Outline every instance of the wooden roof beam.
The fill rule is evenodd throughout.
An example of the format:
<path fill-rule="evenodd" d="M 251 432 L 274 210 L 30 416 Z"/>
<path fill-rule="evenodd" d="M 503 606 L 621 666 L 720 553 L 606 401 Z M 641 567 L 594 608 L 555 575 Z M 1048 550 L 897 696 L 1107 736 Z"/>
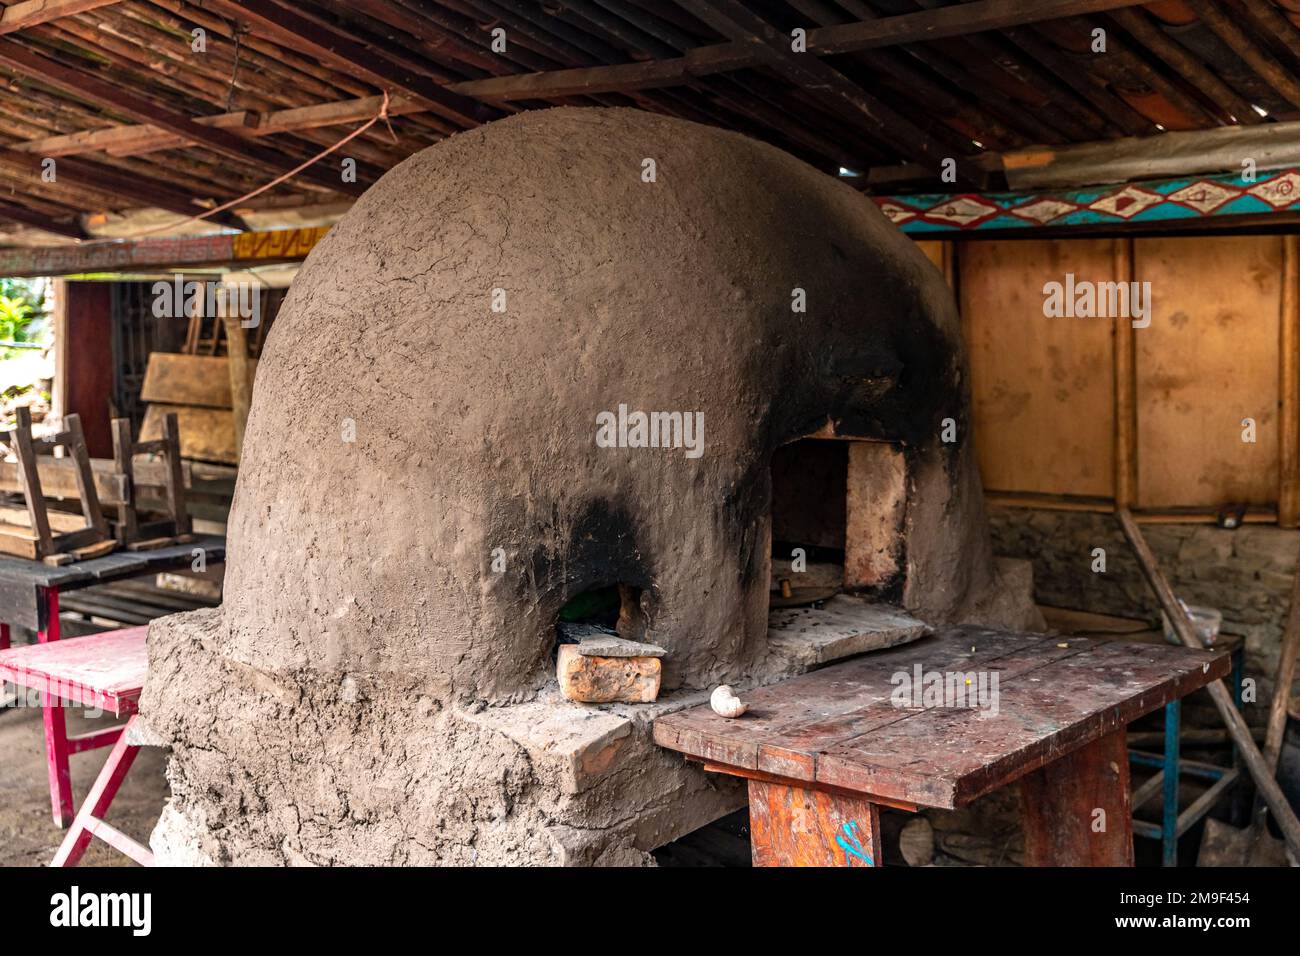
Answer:
<path fill-rule="evenodd" d="M 974 0 L 968 3 L 857 22 L 809 29 L 807 36 L 808 53 L 824 55 L 861 51 L 963 35 L 970 32 L 1000 29 L 1084 13 L 1102 12 L 1137 5 L 1142 0 L 1043 0 L 1031 4 L 1020 0 Z M 447 89 L 479 99 L 505 101 L 603 93 L 621 93 L 687 83 L 700 77 L 761 66 L 763 57 L 752 43 L 730 42 L 696 47 L 679 57 L 638 63 L 535 72 L 448 84 Z"/>
<path fill-rule="evenodd" d="M 257 137 L 364 121 L 374 116 L 382 106 L 382 97 L 374 96 L 276 111 L 264 114 L 244 110 L 198 118 L 197 123 L 228 129 L 244 137 Z M 13 145 L 15 149 L 44 156 L 71 155 L 101 151 L 116 156 L 137 155 L 157 150 L 184 147 L 193 143 L 151 124 L 132 124 L 44 137 Z M 389 114 L 395 116 L 425 110 L 424 106 L 409 98 L 399 96 L 390 101 Z"/>
<path fill-rule="evenodd" d="M 855 23 L 819 28 L 808 32 L 808 50 L 823 55 L 851 52 L 997 30 L 1033 23 L 1135 6 L 1149 0 L 975 0 L 939 8 Z"/>
<path fill-rule="evenodd" d="M 23 206 L 0 199 L 0 219 L 41 230 L 52 234 L 79 240 L 86 239 L 90 237 L 77 222 L 60 222 Z"/>
<path fill-rule="evenodd" d="M 342 32 L 268 0 L 223 0 L 222 6 L 236 12 L 255 27 L 287 46 L 333 64 L 354 75 L 391 91 L 400 91 L 420 100 L 433 112 L 465 127 L 473 127 L 498 116 L 497 112 L 452 90 L 363 44 Z"/>
<path fill-rule="evenodd" d="M 1200 20 L 1271 87 L 1294 106 L 1300 107 L 1300 81 L 1261 46 L 1256 44 L 1234 19 L 1230 18 L 1213 0 L 1187 0 L 1189 4 Z"/>
<path fill-rule="evenodd" d="M 1110 17 L 1135 39 L 1205 94 L 1227 114 L 1226 118 L 1243 125 L 1259 124 L 1262 120 L 1245 100 L 1185 48 L 1149 18 L 1143 10 L 1123 9 L 1110 12 Z"/>
<path fill-rule="evenodd" d="M 190 195 L 172 185 L 108 166 L 66 156 L 56 161 L 56 181 L 63 181 L 120 197 L 137 206 L 154 207 L 188 217 L 201 214 L 206 210 Z M 39 183 L 42 173 L 42 158 L 12 149 L 0 147 L 0 166 L 17 170 L 19 175 L 28 176 Z M 209 218 L 212 223 L 242 230 L 246 227 L 239 218 L 226 211 Z"/>
<path fill-rule="evenodd" d="M 12 40 L 0 37 L 0 65 L 27 75 L 70 96 L 94 102 L 104 108 L 159 127 L 235 160 L 255 163 L 275 172 L 288 173 L 298 164 L 274 151 L 249 143 L 230 131 L 197 123 L 189 117 L 123 89 L 98 77 L 45 56 Z M 359 196 L 366 187 L 364 183 L 344 183 L 342 177 L 309 167 L 299 174 L 300 179 L 334 191 Z"/>
<path fill-rule="evenodd" d="M 938 169 L 945 158 L 956 158 L 955 150 L 935 139 L 817 57 L 790 51 L 790 38 L 736 0 L 693 0 L 689 8 L 693 14 L 724 35 L 758 50 L 761 62 L 817 96 L 831 107 L 859 122 L 864 122 L 885 142 L 900 150 L 906 158 Z M 983 173 L 969 169 L 967 164 L 959 163 L 956 171 L 958 183 L 968 188 L 983 188 Z"/>
<path fill-rule="evenodd" d="M 119 0 L 25 0 L 4 8 L 0 15 L 0 34 L 6 34 L 68 16 L 75 15 L 119 2 Z"/>

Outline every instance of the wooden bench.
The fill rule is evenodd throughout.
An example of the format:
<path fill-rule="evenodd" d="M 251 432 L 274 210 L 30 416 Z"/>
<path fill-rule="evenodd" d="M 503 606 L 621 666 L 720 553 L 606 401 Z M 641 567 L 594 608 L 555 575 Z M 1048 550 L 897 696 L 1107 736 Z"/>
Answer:
<path fill-rule="evenodd" d="M 881 862 L 879 806 L 958 808 L 1003 785 L 1020 781 L 1027 857 L 1029 865 L 1133 865 L 1132 830 L 1125 728 L 1128 723 L 1229 673 L 1228 653 L 1127 643 L 1106 637 L 1062 638 L 955 626 L 908 645 L 863 656 L 741 694 L 749 713 L 733 721 L 716 716 L 707 705 L 658 718 L 653 726 L 656 743 L 704 764 L 705 769 L 748 779 L 752 849 L 754 865 L 868 866 Z M 950 697 L 931 707 L 924 694 L 937 673 L 954 692 L 997 688 L 983 706 L 958 706 Z M 908 689 L 920 675 L 922 691 L 919 708 Z"/>
<path fill-rule="evenodd" d="M 113 750 L 77 814 L 52 864 L 56 866 L 75 866 L 95 836 L 103 840 L 137 862 L 150 866 L 153 857 L 149 850 L 102 820 L 140 749 L 128 743 L 126 731 L 134 719 L 147 668 L 146 641 L 147 625 L 48 643 L 22 646 L 0 651 L 0 679 L 40 692 L 44 702 L 61 699 L 129 718 L 126 724 L 94 733 L 96 747 L 112 743 Z M 57 774 L 64 780 L 70 794 L 69 754 L 85 749 L 64 736 L 47 734 L 47 756 L 52 780 Z"/>

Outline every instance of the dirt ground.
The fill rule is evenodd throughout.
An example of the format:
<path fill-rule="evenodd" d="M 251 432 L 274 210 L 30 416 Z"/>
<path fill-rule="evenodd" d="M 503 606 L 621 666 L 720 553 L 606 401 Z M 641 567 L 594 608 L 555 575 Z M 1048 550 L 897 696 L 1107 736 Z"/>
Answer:
<path fill-rule="evenodd" d="M 52 822 L 45 756 L 42 718 L 40 708 L 20 707 L 0 710 L 0 867 L 46 865 L 53 857 L 65 833 Z M 146 843 L 169 792 L 164 775 L 166 755 L 164 749 L 149 747 L 140 751 L 106 818 L 109 822 L 135 839 Z M 72 755 L 71 762 L 75 802 L 79 806 L 109 755 L 108 748 Z M 81 862 L 86 866 L 116 866 L 133 865 L 129 859 L 95 839 Z M 106 715 L 92 720 L 75 710 L 69 710 L 68 731 L 73 734 L 111 725 L 114 719 Z"/>

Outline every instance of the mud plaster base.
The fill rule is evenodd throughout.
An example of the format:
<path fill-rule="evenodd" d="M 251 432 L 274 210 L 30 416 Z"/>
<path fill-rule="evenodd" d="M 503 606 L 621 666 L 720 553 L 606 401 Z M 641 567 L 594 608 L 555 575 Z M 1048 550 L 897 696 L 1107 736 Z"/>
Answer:
<path fill-rule="evenodd" d="M 166 739 L 185 741 L 186 759 L 169 765 L 173 801 L 150 842 L 161 865 L 552 865 L 649 864 L 648 850 L 743 806 L 745 792 L 733 782 L 700 772 L 649 743 L 647 714 L 636 722 L 613 712 L 545 699 L 520 707 L 457 711 L 398 679 L 347 682 L 346 686 L 316 686 L 304 677 L 290 684 L 235 665 L 211 651 L 218 615 L 202 612 L 159 620 L 151 628 L 150 643 L 187 642 L 186 674 L 159 674 L 159 680 L 185 680 L 197 707 L 150 729 Z M 563 740 L 576 734 L 586 739 L 596 737 L 576 764 Z M 693 705 L 701 700 L 685 696 L 654 708 Z"/>

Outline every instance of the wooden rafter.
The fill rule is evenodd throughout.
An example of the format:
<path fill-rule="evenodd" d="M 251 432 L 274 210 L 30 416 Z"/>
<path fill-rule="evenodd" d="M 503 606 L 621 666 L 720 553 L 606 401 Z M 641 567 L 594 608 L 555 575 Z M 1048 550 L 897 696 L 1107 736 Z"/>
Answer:
<path fill-rule="evenodd" d="M 55 168 L 56 182 L 69 182 L 112 194 L 141 207 L 155 207 L 186 216 L 195 216 L 205 211 L 192 197 L 176 187 L 97 163 L 71 157 L 57 159 Z M 0 166 L 14 169 L 34 182 L 40 182 L 43 170 L 42 158 L 7 148 L 0 148 Z M 225 213 L 211 217 L 214 223 L 242 229 L 244 224 L 236 217 Z"/>
<path fill-rule="evenodd" d="M 422 101 L 432 111 L 463 126 L 472 127 L 496 117 L 496 113 L 480 104 L 446 88 L 424 75 L 358 42 L 346 34 L 268 0 L 229 0 L 222 4 L 237 12 L 254 26 L 291 48 L 306 52 L 324 61 L 340 65 L 344 70 L 390 90 L 403 92 Z"/>
<path fill-rule="evenodd" d="M 977 0 L 971 2 L 851 24 L 827 27 L 808 31 L 808 50 L 823 55 L 852 52 L 909 43 L 922 42 L 1105 11 L 1138 5 L 1141 0 L 1007 0 Z"/>
<path fill-rule="evenodd" d="M 1110 17 L 1136 40 L 1189 81 L 1228 111 L 1228 119 L 1243 125 L 1256 124 L 1263 121 L 1244 99 L 1206 67 L 1184 47 L 1168 35 L 1148 17 L 1144 11 L 1135 9 L 1123 9 L 1110 12 Z"/>
<path fill-rule="evenodd" d="M 62 17 L 71 16 L 120 2 L 117 0 L 26 0 L 6 7 L 0 13 L 0 34 L 6 34 L 55 20 Z"/>
<path fill-rule="evenodd" d="M 920 182 L 939 192 L 954 188 L 935 177 L 936 158 L 955 157 L 966 188 L 999 189 L 1008 184 L 1109 182 L 1117 169 L 1232 171 L 1224 158 L 1248 140 L 1180 138 L 1267 131 L 1248 143 L 1273 158 L 1296 154 L 1285 110 L 1268 88 L 1300 107 L 1300 81 L 1287 74 L 1300 49 L 1300 32 L 1271 1 L 1243 6 L 1234 0 L 1188 0 L 1173 20 L 1194 28 L 1190 36 L 1166 25 L 1169 10 L 1130 0 L 711 0 L 648 4 L 643 0 L 567 0 L 554 6 L 521 0 L 11 0 L 0 11 L 0 33 L 30 28 L 1 42 L 0 167 L 19 169 L 13 153 L 59 158 L 59 182 L 45 185 L 25 165 L 7 202 L 23 215 L 73 231 L 74 213 L 147 204 L 189 214 L 264 183 L 271 170 L 291 168 L 379 109 L 378 89 L 390 91 L 392 126 L 379 125 L 351 143 L 349 155 L 363 164 L 359 184 L 346 184 L 319 167 L 257 205 L 287 208 L 326 202 L 311 184 L 356 193 L 400 158 L 458 130 L 512 111 L 548 105 L 631 106 L 734 130 L 774 143 L 824 170 L 844 166 L 867 174 L 848 181 L 861 188 Z M 1107 55 L 1089 54 L 1085 35 L 1095 26 L 1109 27 Z M 188 34 L 197 25 L 208 32 L 210 56 L 192 57 Z M 806 29 L 807 54 L 793 54 L 788 30 Z M 507 28 L 508 48 L 489 50 L 491 26 Z M 80 167 L 63 161 L 97 152 L 109 159 Z M 171 151 L 153 170 L 135 158 Z M 1280 115 L 1257 116 L 1256 101 Z M 1155 133 L 1158 123 L 1187 133 Z M 6 65 L 5 52 L 28 63 Z"/>
<path fill-rule="evenodd" d="M 159 127 L 230 158 L 259 165 L 276 172 L 288 173 L 296 164 L 279 153 L 254 145 L 225 129 L 203 125 L 165 106 L 153 102 L 81 70 L 68 66 L 36 52 L 10 39 L 0 38 L 0 65 L 26 74 L 69 95 L 94 102 L 103 107 Z M 302 180 L 345 194 L 359 195 L 366 186 L 361 183 L 344 183 L 340 177 L 309 168 L 298 174 Z"/>
<path fill-rule="evenodd" d="M 1293 105 L 1300 107 L 1300 80 L 1261 46 L 1255 43 L 1234 19 L 1226 14 L 1214 0 L 1188 0 L 1189 4 L 1203 22 L 1271 87 Z"/>
<path fill-rule="evenodd" d="M 762 66 L 766 55 L 752 43 L 734 41 L 697 47 L 678 57 L 639 63 L 545 71 L 449 84 L 448 89 L 481 99 L 503 101 L 638 90 L 687 83 L 699 77 Z M 1044 0 L 1038 3 L 1010 2 L 1006 0 L 975 0 L 971 3 L 807 30 L 807 51 L 819 55 L 848 53 L 958 36 L 972 31 L 993 30 L 1080 14 L 1107 11 L 1135 5 L 1141 0 Z"/>
<path fill-rule="evenodd" d="M 937 168 L 945 158 L 953 157 L 953 150 L 943 145 L 820 59 L 791 51 L 789 38 L 735 0 L 700 0 L 691 4 L 692 13 L 732 40 L 759 50 L 761 61 L 804 88 L 815 91 L 833 107 L 859 121 L 864 121 L 884 140 L 899 147 L 908 158 Z M 980 187 L 983 180 L 959 163 L 957 171 L 958 181 L 968 187 Z"/>
<path fill-rule="evenodd" d="M 60 222 L 18 204 L 0 200 L 0 219 L 9 221 L 41 230 L 49 233 L 79 240 L 89 238 L 88 234 L 75 222 Z"/>
<path fill-rule="evenodd" d="M 382 106 L 382 97 L 375 96 L 288 109 L 265 114 L 244 110 L 198 118 L 195 122 L 229 130 L 243 137 L 257 137 L 364 121 L 374 116 Z M 14 145 L 15 149 L 43 156 L 62 156 L 102 151 L 117 156 L 133 155 L 192 145 L 191 141 L 151 124 L 117 126 L 45 137 Z M 398 96 L 390 102 L 389 113 L 395 116 L 425 109 L 411 98 Z"/>

